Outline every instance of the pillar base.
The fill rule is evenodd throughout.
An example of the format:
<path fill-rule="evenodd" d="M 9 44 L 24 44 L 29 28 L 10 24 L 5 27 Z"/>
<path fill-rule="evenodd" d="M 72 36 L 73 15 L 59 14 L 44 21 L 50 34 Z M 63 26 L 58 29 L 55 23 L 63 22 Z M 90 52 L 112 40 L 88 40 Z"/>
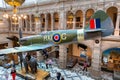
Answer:
<path fill-rule="evenodd" d="M 92 77 L 96 80 L 100 79 L 101 77 L 101 71 L 95 70 L 91 69 L 93 70 L 90 70 L 90 73 L 91 77 Z"/>
<path fill-rule="evenodd" d="M 115 36 L 119 36 L 120 31 L 119 30 L 115 30 L 114 35 Z"/>

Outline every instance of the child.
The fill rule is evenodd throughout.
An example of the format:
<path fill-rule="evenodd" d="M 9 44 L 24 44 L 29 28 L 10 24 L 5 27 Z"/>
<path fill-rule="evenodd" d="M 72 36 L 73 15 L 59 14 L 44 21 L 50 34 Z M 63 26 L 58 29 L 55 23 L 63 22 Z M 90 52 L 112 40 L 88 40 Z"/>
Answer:
<path fill-rule="evenodd" d="M 11 70 L 12 80 L 15 80 L 16 75 L 16 71 L 15 68 L 12 68 Z"/>
<path fill-rule="evenodd" d="M 86 60 L 83 65 L 84 69 L 83 67 L 83 71 L 86 70 L 87 72 L 87 67 L 88 65 Z"/>

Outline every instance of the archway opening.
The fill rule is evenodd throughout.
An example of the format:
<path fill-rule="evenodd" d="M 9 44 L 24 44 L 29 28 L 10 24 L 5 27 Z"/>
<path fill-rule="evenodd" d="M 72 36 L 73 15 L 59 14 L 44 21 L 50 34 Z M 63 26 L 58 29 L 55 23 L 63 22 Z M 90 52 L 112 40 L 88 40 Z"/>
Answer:
<path fill-rule="evenodd" d="M 73 65 L 71 65 L 71 67 L 74 67 L 73 65 L 75 65 L 75 64 L 79 64 L 80 66 L 83 66 L 84 62 L 87 61 L 89 67 L 91 66 L 91 59 L 92 59 L 92 50 L 89 47 L 83 44 L 70 44 L 70 45 L 68 45 L 68 50 L 67 50 L 68 55 L 67 56 L 68 56 L 68 59 L 67 59 L 67 65 L 69 65 L 69 63 L 72 64 L 70 63 L 71 62 L 71 60 L 73 61 Z M 76 60 L 78 61 L 76 62 Z M 70 67 L 70 66 L 69 67 Z"/>
<path fill-rule="evenodd" d="M 76 27 L 77 29 L 81 29 L 83 26 L 83 12 L 80 10 L 79 9 L 76 13 L 76 17 L 75 15 L 76 19 Z"/>
<path fill-rule="evenodd" d="M 58 30 L 59 28 L 59 15 L 56 11 L 56 13 L 54 13 L 54 24 L 53 28 L 54 30 Z"/>
<path fill-rule="evenodd" d="M 47 31 L 50 31 L 51 29 L 51 14 L 49 12 L 48 17 L 48 27 Z"/>
<path fill-rule="evenodd" d="M 74 16 L 72 12 L 70 11 L 68 11 L 67 16 L 67 29 L 72 29 L 73 27 L 73 18 Z"/>
<path fill-rule="evenodd" d="M 39 15 L 41 16 L 40 19 L 41 17 L 40 21 L 41 19 L 41 31 L 44 31 L 45 25 L 45 15 L 43 14 Z"/>
<path fill-rule="evenodd" d="M 113 22 L 115 28 L 116 25 L 116 23 L 117 15 L 118 11 L 116 7 L 110 7 L 107 9 L 107 13 L 111 18 Z"/>
<path fill-rule="evenodd" d="M 109 48 L 111 49 L 106 49 L 108 50 L 103 51 L 102 55 L 102 59 L 101 64 L 102 62 L 101 69 L 101 70 L 113 72 L 115 70 L 120 70 L 120 48 Z"/>
<path fill-rule="evenodd" d="M 31 26 L 32 24 L 31 30 L 34 31 L 35 31 L 35 17 L 32 13 L 31 18 Z"/>
<path fill-rule="evenodd" d="M 85 24 L 88 25 L 89 23 L 89 21 L 91 17 L 94 13 L 94 10 L 92 9 L 88 9 L 86 12 L 86 13 L 85 17 L 86 15 L 85 20 Z"/>

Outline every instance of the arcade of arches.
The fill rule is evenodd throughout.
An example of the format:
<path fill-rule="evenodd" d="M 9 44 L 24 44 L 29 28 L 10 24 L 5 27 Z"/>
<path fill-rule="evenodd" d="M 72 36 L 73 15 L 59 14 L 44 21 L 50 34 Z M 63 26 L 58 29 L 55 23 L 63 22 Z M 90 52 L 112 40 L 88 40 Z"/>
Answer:
<path fill-rule="evenodd" d="M 32 14 L 27 15 L 26 13 L 27 17 L 27 18 L 24 19 L 24 18 L 16 20 L 14 20 L 10 17 L 8 20 L 8 24 L 9 24 L 10 31 L 14 32 L 18 31 L 19 26 L 23 26 L 22 29 L 25 32 L 34 32 L 38 31 L 39 32 L 44 31 L 57 30 L 61 28 L 59 27 L 61 22 L 60 21 L 60 17 L 61 17 L 59 12 L 53 12 L 55 13 L 51 12 L 53 13 L 45 13 L 39 14 L 39 17 L 37 17 L 33 14 Z M 86 27 L 84 26 L 88 24 L 91 17 L 94 13 L 97 10 L 95 10 L 91 8 L 92 9 L 89 9 L 85 11 L 81 10 L 77 10 L 73 12 L 71 11 L 67 11 L 64 15 L 65 20 L 64 25 L 65 23 L 64 28 L 67 29 L 80 29 Z M 116 28 L 117 24 L 116 26 L 118 10 L 116 7 L 112 6 L 110 7 L 106 10 L 107 13 L 111 18 L 114 24 L 114 28 Z"/>
<path fill-rule="evenodd" d="M 59 57 L 60 67 L 62 68 L 66 68 L 67 62 L 71 57 L 72 57 L 76 58 L 80 60 L 85 60 L 82 58 L 78 58 L 83 54 L 84 56 L 84 54 L 88 56 L 90 59 L 91 65 L 91 69 L 96 71 L 100 71 L 101 70 L 101 66 L 102 52 L 106 49 L 108 49 L 112 47 L 120 47 L 120 37 L 119 39 L 120 33 L 120 5 L 116 3 L 118 2 L 113 1 L 109 1 L 105 0 L 106 4 L 103 4 L 103 2 L 96 3 L 97 5 L 93 6 L 91 5 L 96 4 L 92 2 L 90 3 L 84 2 L 87 4 L 82 5 L 80 2 L 82 1 L 77 1 L 73 2 L 72 1 L 68 3 L 68 1 L 62 2 L 56 5 L 58 6 L 51 5 L 55 3 L 41 5 L 37 6 L 41 8 L 38 10 L 39 16 L 36 16 L 35 12 L 34 7 L 21 7 L 21 14 L 26 14 L 28 18 L 24 18 L 15 20 L 10 17 L 8 19 L 2 18 L 3 21 L 1 21 L 0 28 L 1 29 L 0 32 L 3 34 L 0 34 L 0 36 L 4 36 L 0 39 L 1 44 L 8 43 L 8 47 L 12 47 L 13 45 L 10 40 L 7 40 L 6 37 L 9 36 L 9 37 L 14 35 L 18 37 L 18 31 L 21 26 L 23 32 L 23 36 L 27 36 L 40 33 L 40 32 L 45 31 L 55 30 L 64 29 L 78 29 L 85 28 L 85 24 L 86 26 L 88 24 L 91 17 L 97 10 L 102 10 L 106 12 L 111 18 L 113 22 L 114 26 L 114 32 L 112 36 L 113 37 L 103 38 L 99 35 L 97 36 L 100 36 L 91 40 L 87 40 L 82 42 L 80 42 L 88 47 L 85 49 L 82 48 L 77 46 L 79 44 L 61 45 L 59 47 Z M 95 43 L 95 40 L 99 40 L 99 43 Z M 11 16 L 11 12 L 10 11 L 6 11 L 10 14 Z M 50 7 L 50 9 L 46 8 L 49 7 Z M 3 12 L 1 11 L 0 11 L 1 14 Z M 79 5 L 76 4 L 79 3 Z M 72 9 L 71 7 L 72 5 Z"/>

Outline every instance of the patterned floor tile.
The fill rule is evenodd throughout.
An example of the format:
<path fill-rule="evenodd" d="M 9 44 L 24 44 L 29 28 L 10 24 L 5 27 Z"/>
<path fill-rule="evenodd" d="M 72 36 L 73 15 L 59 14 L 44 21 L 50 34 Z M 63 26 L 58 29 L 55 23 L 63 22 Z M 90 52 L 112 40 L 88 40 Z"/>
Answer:
<path fill-rule="evenodd" d="M 62 77 L 66 78 L 64 79 L 67 80 L 95 80 L 82 74 L 84 72 L 81 71 L 80 73 L 75 67 L 75 70 L 62 69 L 58 68 L 58 65 L 56 63 L 58 62 L 54 62 L 54 66 L 53 64 L 51 68 L 50 66 L 47 70 L 46 67 L 46 66 L 44 62 L 39 62 L 38 67 L 38 68 L 42 69 L 46 71 L 49 71 L 50 72 L 50 76 L 49 80 L 57 80 L 56 77 L 57 72 L 60 72 Z M 0 80 L 5 80 L 5 78 L 4 74 L 6 70 L 8 71 L 9 75 L 9 80 L 12 80 L 11 73 L 10 75 L 11 69 L 6 69 L 2 67 L 0 67 Z M 20 65 L 17 65 L 16 67 L 16 71 L 17 70 L 21 69 Z M 16 79 L 17 80 L 23 80 L 25 79 L 21 79 L 23 78 L 17 76 Z"/>

